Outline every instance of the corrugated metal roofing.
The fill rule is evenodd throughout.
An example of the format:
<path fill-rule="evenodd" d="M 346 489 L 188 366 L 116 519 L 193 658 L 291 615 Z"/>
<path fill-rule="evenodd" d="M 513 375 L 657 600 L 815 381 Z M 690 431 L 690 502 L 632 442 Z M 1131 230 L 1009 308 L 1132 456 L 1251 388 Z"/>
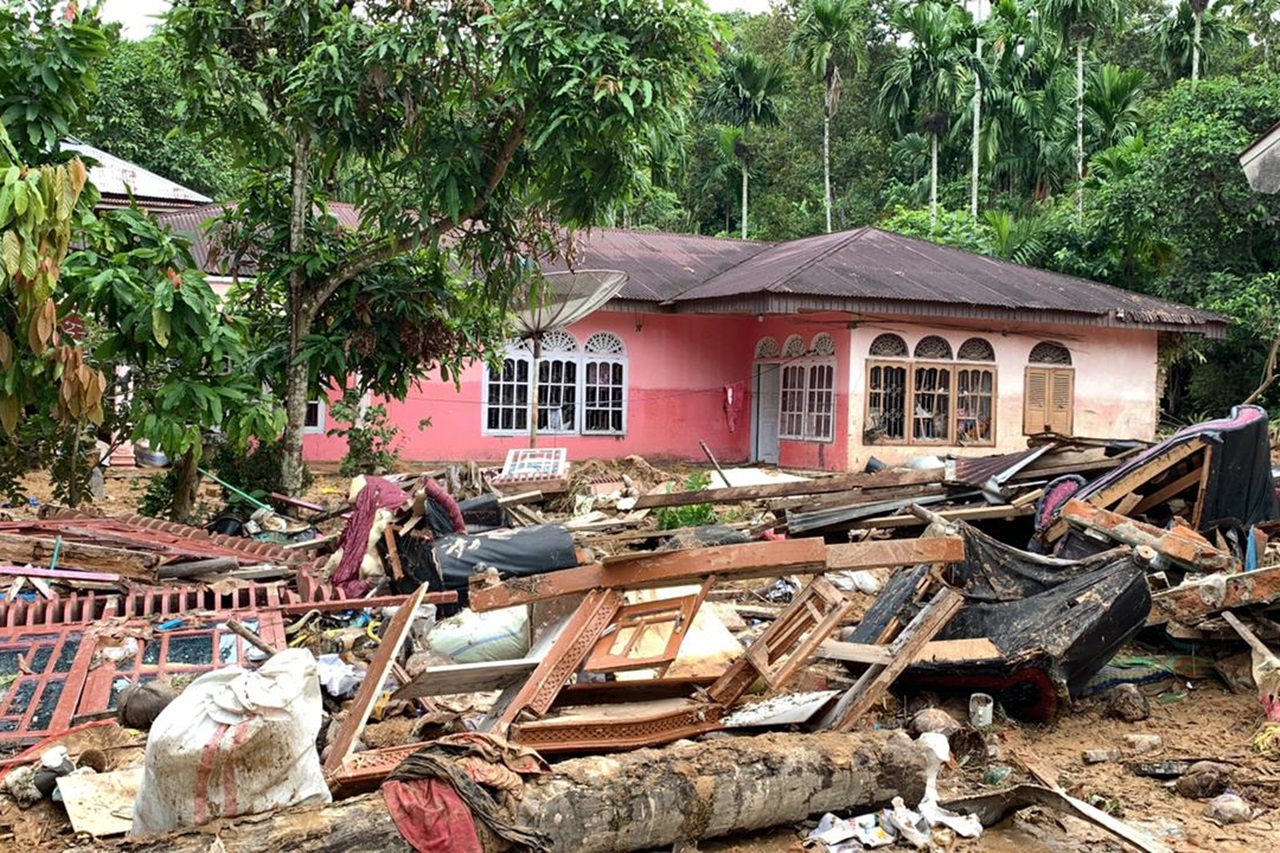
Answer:
<path fill-rule="evenodd" d="M 624 271 L 629 278 L 618 298 L 651 302 L 670 301 L 691 288 L 770 248 L 768 243 L 683 234 L 602 228 L 576 234 L 573 238 L 570 253 L 573 267 L 581 269 L 603 268 Z M 562 262 L 547 266 L 548 270 L 565 269 L 567 265 Z"/>
<path fill-rule="evenodd" d="M 230 273 L 214 258 L 210 259 L 217 242 L 210 221 L 222 215 L 231 205 L 219 203 L 213 203 L 200 206 L 156 214 L 155 218 L 160 223 L 167 226 L 175 233 L 184 235 L 192 241 L 191 252 L 196 265 L 208 273 Z M 360 220 L 356 207 L 346 203 L 330 202 L 327 209 L 344 228 L 357 228 Z M 241 268 L 240 274 L 249 275 L 253 271 Z"/>
<path fill-rule="evenodd" d="M 67 139 L 60 144 L 63 149 L 78 152 L 85 157 L 94 159 L 98 163 L 88 169 L 89 179 L 103 195 L 128 196 L 131 192 L 134 196 L 167 201 L 177 201 L 196 204 L 209 203 L 211 198 L 86 143 L 73 139 Z"/>
<path fill-rule="evenodd" d="M 1119 324 L 1190 326 L 1226 323 L 1219 315 L 1080 278 L 1068 276 L 868 227 L 774 245 L 749 260 L 683 293 L 673 301 L 681 304 L 754 294 L 800 294 L 862 300 L 885 300 L 1005 309 L 1071 313 L 1110 317 Z"/>

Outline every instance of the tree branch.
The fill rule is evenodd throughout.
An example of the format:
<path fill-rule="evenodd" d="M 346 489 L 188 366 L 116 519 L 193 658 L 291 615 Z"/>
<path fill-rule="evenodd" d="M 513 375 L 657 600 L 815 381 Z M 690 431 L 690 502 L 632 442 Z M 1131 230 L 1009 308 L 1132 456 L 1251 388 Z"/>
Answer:
<path fill-rule="evenodd" d="M 1275 371 L 1278 353 L 1280 355 L 1280 328 L 1279 326 L 1272 342 L 1266 362 L 1262 379 L 1258 387 L 1244 400 L 1244 404 L 1250 404 L 1257 400 L 1277 379 Z"/>
<path fill-rule="evenodd" d="M 342 285 L 373 266 L 407 252 L 424 243 L 447 227 L 456 227 L 475 219 L 482 211 L 503 179 L 507 169 L 525 138 L 526 130 L 523 115 L 519 115 L 499 152 L 483 193 L 477 198 L 472 208 L 455 221 L 447 217 L 441 217 L 411 234 L 385 243 L 357 257 L 340 267 L 311 294 L 307 295 L 304 300 L 309 307 L 317 308 L 330 298 Z"/>

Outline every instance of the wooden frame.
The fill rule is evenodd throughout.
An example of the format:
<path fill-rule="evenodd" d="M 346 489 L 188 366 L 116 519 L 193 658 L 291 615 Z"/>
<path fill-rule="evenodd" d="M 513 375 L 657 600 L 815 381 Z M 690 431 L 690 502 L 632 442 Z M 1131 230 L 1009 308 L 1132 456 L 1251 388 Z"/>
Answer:
<path fill-rule="evenodd" d="M 883 394 L 883 391 L 872 392 L 871 371 L 876 368 L 900 368 L 905 370 L 906 376 L 904 391 L 903 434 L 902 438 L 888 437 L 870 443 L 862 442 L 866 446 L 978 447 L 989 447 L 997 445 L 998 410 L 999 406 L 998 371 L 995 362 L 920 360 L 908 358 L 875 357 L 866 359 L 864 366 L 863 420 L 864 432 L 873 424 L 873 414 L 871 404 L 873 393 Z M 946 369 L 950 371 L 948 390 L 947 438 L 942 440 L 914 438 L 914 417 L 916 392 L 916 371 L 920 369 Z M 991 408 L 988 440 L 961 440 L 959 434 L 959 399 L 958 380 L 960 371 L 988 371 L 991 375 Z"/>
<path fill-rule="evenodd" d="M 832 444 L 835 440 L 837 419 L 837 385 L 838 366 L 835 356 L 806 356 L 799 358 L 755 359 L 755 362 L 771 362 L 780 364 L 778 415 L 779 428 L 778 435 L 780 441 L 796 441 Z M 811 372 L 815 367 L 829 367 L 831 371 L 831 384 L 829 390 L 831 401 L 830 419 L 831 425 L 830 434 L 824 437 L 805 435 L 810 419 L 815 415 L 808 410 Z M 800 408 L 795 412 L 784 412 L 784 404 L 788 390 L 784 386 L 787 369 L 799 369 L 802 373 L 803 383 L 799 389 L 789 389 L 799 394 Z M 800 434 L 788 433 L 785 428 L 784 414 L 791 414 L 800 417 Z"/>
<path fill-rule="evenodd" d="M 662 667 L 674 660 L 703 597 L 697 594 L 624 605 L 618 609 L 612 625 L 601 634 L 583 667 L 588 672 L 615 672 Z M 634 653 L 643 639 L 663 626 L 671 626 L 661 652 L 643 657 L 635 657 Z M 624 645 L 620 651 L 614 650 L 621 639 Z M 629 633 L 623 641 L 624 631 Z"/>

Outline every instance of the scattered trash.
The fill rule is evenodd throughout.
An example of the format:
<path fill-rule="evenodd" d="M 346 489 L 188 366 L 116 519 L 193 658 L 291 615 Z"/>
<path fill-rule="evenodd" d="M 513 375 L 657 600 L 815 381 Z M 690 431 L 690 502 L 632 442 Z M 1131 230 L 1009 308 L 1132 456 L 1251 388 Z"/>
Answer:
<path fill-rule="evenodd" d="M 142 731 L 148 731 L 161 713 L 180 694 L 166 682 L 158 680 L 132 683 L 121 692 L 117 700 L 117 718 L 121 725 Z"/>
<path fill-rule="evenodd" d="M 1156 751 L 1163 747 L 1163 739 L 1157 734 L 1130 734 L 1123 737 L 1130 753 L 1134 755 L 1141 755 Z"/>
<path fill-rule="evenodd" d="M 1117 686 L 1110 691 L 1107 697 L 1107 713 L 1111 716 L 1129 722 L 1136 722 L 1147 719 L 1150 715 L 1150 703 L 1148 698 L 1135 684 L 1126 683 Z"/>
<path fill-rule="evenodd" d="M 1106 749 L 1098 748 L 1094 749 L 1085 750 L 1082 755 L 1082 760 L 1087 764 L 1097 764 L 1120 760 L 1122 756 L 1121 752 L 1117 749 Z"/>
<path fill-rule="evenodd" d="M 990 695 L 983 693 L 976 693 L 971 695 L 969 702 L 970 723 L 977 728 L 984 728 L 993 724 L 993 709 L 994 701 Z"/>
<path fill-rule="evenodd" d="M 1235 793 L 1223 793 L 1211 799 L 1205 808 L 1204 814 L 1212 820 L 1220 824 L 1225 825 L 1248 822 L 1254 818 L 1254 811 L 1245 800 Z"/>
<path fill-rule="evenodd" d="M 908 731 L 914 735 L 921 735 L 927 732 L 932 733 L 939 733 L 945 737 L 949 737 L 959 731 L 961 724 L 948 712 L 940 708 L 926 708 L 917 712 L 911 719 L 908 725 Z"/>

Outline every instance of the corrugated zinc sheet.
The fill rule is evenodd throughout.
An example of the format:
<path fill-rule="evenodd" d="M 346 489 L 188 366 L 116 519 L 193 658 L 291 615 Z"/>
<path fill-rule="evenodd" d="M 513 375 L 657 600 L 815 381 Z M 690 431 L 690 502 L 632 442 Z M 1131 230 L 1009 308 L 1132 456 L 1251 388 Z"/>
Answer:
<path fill-rule="evenodd" d="M 1015 310 L 1038 310 L 1112 316 L 1121 323 L 1192 326 L 1223 321 L 1217 315 L 1084 279 L 1063 275 L 871 228 L 802 239 L 772 246 L 743 263 L 678 296 L 676 303 L 758 294 L 801 294 L 861 300 L 889 300 L 920 303 L 936 303 Z"/>

